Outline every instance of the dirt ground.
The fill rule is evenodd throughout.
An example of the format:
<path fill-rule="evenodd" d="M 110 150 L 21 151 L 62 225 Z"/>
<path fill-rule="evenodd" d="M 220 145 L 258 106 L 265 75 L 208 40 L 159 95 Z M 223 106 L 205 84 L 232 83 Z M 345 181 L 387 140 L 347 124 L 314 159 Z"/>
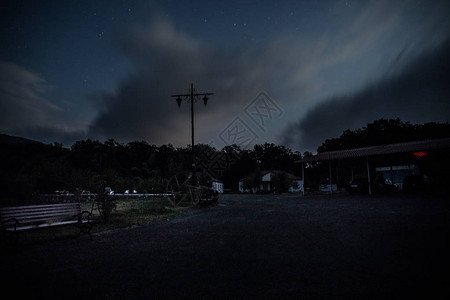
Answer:
<path fill-rule="evenodd" d="M 94 234 L 92 242 L 86 236 L 76 239 L 66 239 L 22 246 L 16 251 L 3 251 L 1 259 L 2 294 L 9 294 L 8 299 L 21 298 L 26 294 L 34 298 L 87 299 L 164 299 L 168 298 L 199 299 L 278 299 L 282 298 L 311 299 L 385 299 L 414 296 L 448 300 L 450 296 L 449 246 L 450 220 L 450 200 L 431 196 L 332 196 L 222 195 L 218 206 L 194 211 L 182 216 L 141 226 Z"/>

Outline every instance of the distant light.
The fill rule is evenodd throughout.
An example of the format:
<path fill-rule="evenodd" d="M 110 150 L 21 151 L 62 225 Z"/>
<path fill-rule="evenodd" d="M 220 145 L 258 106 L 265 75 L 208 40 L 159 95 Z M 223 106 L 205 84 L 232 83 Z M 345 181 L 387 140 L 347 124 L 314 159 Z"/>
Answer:
<path fill-rule="evenodd" d="M 418 152 L 411 153 L 415 156 L 418 157 L 423 157 L 429 154 L 426 152 L 422 152 L 420 151 Z"/>

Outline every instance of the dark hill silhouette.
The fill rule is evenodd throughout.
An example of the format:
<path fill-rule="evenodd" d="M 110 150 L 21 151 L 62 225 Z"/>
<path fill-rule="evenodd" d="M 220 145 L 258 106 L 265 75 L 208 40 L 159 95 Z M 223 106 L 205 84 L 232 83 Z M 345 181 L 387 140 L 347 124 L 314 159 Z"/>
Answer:
<path fill-rule="evenodd" d="M 0 134 L 0 144 L 42 144 L 41 142 L 25 138 L 22 137 L 12 136 L 4 134 Z"/>

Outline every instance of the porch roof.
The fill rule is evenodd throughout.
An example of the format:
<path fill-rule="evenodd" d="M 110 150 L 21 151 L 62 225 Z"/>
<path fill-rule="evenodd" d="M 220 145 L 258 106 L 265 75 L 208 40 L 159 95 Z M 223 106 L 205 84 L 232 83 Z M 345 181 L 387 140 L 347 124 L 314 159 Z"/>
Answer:
<path fill-rule="evenodd" d="M 443 138 L 439 139 L 435 139 L 416 141 L 401 143 L 381 145 L 361 148 L 324 152 L 310 157 L 306 157 L 298 161 L 298 163 L 311 162 L 326 161 L 342 159 L 366 157 L 389 154 L 413 152 L 450 148 L 450 138 Z"/>

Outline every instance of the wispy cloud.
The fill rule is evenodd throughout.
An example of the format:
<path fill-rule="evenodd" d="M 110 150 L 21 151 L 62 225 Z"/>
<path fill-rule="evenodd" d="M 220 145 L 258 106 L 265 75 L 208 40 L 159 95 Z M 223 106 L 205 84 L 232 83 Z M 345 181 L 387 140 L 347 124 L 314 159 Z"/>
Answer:
<path fill-rule="evenodd" d="M 61 107 L 46 99 L 46 94 L 52 87 L 46 80 L 36 73 L 28 70 L 10 62 L 0 61 L 0 130 L 5 133 L 19 135 L 36 139 L 47 142 L 72 140 L 76 130 L 64 121 L 64 116 L 67 112 Z M 76 137 L 81 137 L 77 131 Z"/>
<path fill-rule="evenodd" d="M 43 96 L 49 88 L 48 83 L 37 74 L 22 68 L 13 63 L 0 61 L 0 97 L 1 101 L 0 118 L 0 127 L 4 130 L 8 130 L 15 127 L 19 124 L 26 126 L 44 125 L 48 123 L 47 115 L 60 112 L 62 109 L 44 98 Z"/>
<path fill-rule="evenodd" d="M 422 123 L 434 121 L 443 122 L 450 122 L 450 38 L 437 48 L 418 57 L 403 69 L 401 73 L 393 77 L 373 83 L 354 93 L 330 98 L 310 110 L 305 117 L 287 126 L 282 135 L 283 143 L 297 149 L 315 151 L 325 139 L 339 136 L 345 129 L 354 129 L 364 126 L 369 122 L 381 118 L 399 118 L 416 123 Z"/>

